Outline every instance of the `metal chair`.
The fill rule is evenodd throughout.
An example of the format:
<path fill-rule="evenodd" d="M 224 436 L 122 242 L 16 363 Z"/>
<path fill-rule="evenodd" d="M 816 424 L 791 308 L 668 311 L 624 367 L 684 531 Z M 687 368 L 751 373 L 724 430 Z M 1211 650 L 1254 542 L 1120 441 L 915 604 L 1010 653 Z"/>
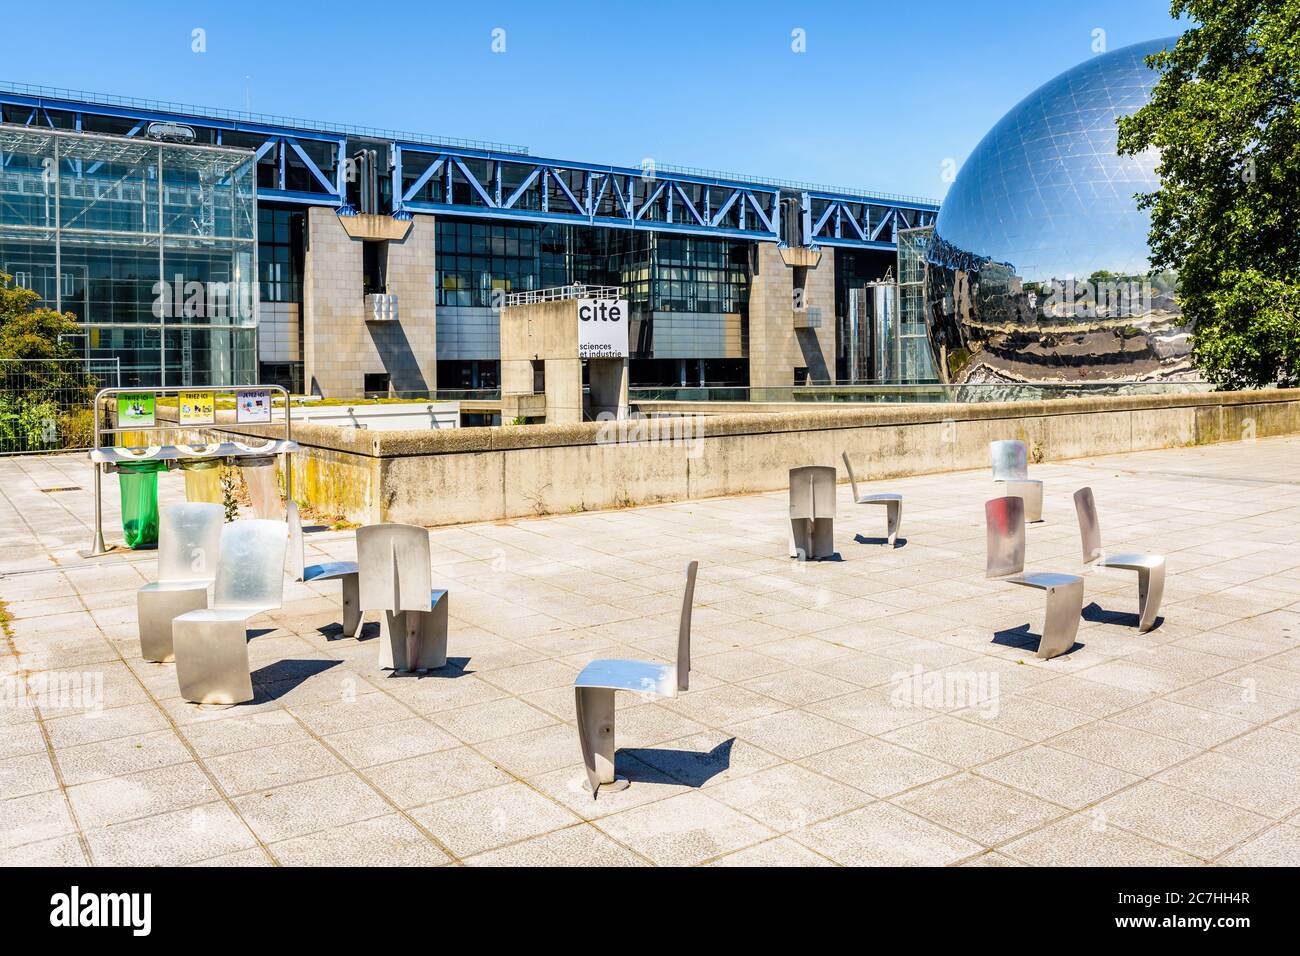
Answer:
<path fill-rule="evenodd" d="M 174 660 L 172 622 L 178 615 L 208 606 L 208 589 L 214 581 L 224 517 L 223 509 L 219 504 L 186 503 L 168 506 L 160 510 L 157 581 L 137 589 L 137 616 L 142 659 L 153 662 L 168 662 Z"/>
<path fill-rule="evenodd" d="M 253 699 L 247 644 L 247 628 L 251 617 L 282 606 L 288 528 L 285 521 L 265 519 L 243 519 L 223 526 L 212 607 L 179 615 L 172 623 L 177 676 L 182 698 L 195 703 L 232 704 Z"/>
<path fill-rule="evenodd" d="M 1084 487 L 1073 493 L 1080 530 L 1084 565 L 1137 571 L 1138 576 L 1139 632 L 1149 631 L 1155 624 L 1164 590 L 1166 563 L 1165 556 L 1143 553 L 1106 554 L 1102 551 L 1100 530 L 1093 493 L 1091 487 Z"/>
<path fill-rule="evenodd" d="M 790 556 L 802 560 L 834 557 L 833 526 L 835 511 L 835 469 L 830 466 L 813 465 L 790 469 L 789 515 L 791 523 Z"/>
<path fill-rule="evenodd" d="M 1005 495 L 1023 498 L 1025 503 L 1025 521 L 1033 523 L 1042 521 L 1043 486 L 1041 481 L 1029 479 L 1027 473 L 1027 454 L 1024 442 L 1017 440 L 1002 440 L 989 443 L 994 481 L 1004 483 Z"/>
<path fill-rule="evenodd" d="M 290 538 L 289 553 L 296 581 L 307 583 L 338 580 L 342 583 L 342 631 L 345 636 L 355 637 L 363 620 L 359 602 L 359 569 L 357 561 L 332 561 L 305 566 L 305 547 L 300 513 L 296 502 L 290 500 L 286 507 Z"/>
<path fill-rule="evenodd" d="M 1046 612 L 1037 656 L 1046 659 L 1065 653 L 1073 647 L 1079 624 L 1084 589 L 1082 576 L 1047 572 L 1024 573 L 1025 543 L 1023 498 L 1015 497 L 999 497 L 986 502 L 987 555 L 986 560 L 986 578 L 1046 591 Z"/>
<path fill-rule="evenodd" d="M 891 548 L 895 546 L 901 523 L 902 499 L 901 494 L 886 493 L 859 495 L 856 480 L 847 451 L 842 456 L 849 479 L 854 501 L 858 504 L 877 504 L 886 506 L 887 528 L 886 545 Z"/>
<path fill-rule="evenodd" d="M 633 691 L 654 697 L 676 697 L 678 692 L 688 690 L 690 663 L 690 642 L 693 599 L 698 563 L 691 560 L 686 569 L 686 584 L 680 616 L 676 662 L 672 664 L 659 664 L 647 661 L 614 659 L 596 660 L 589 663 L 575 679 L 575 702 L 579 739 L 588 780 L 595 800 L 602 788 L 609 792 L 625 789 L 630 781 L 615 776 L 615 692 L 621 690 Z"/>
<path fill-rule="evenodd" d="M 431 556 L 427 529 L 420 527 L 398 524 L 380 524 L 360 528 L 357 532 L 360 611 L 382 611 L 378 667 L 402 672 L 437 669 L 446 666 L 449 592 L 431 588 Z"/>

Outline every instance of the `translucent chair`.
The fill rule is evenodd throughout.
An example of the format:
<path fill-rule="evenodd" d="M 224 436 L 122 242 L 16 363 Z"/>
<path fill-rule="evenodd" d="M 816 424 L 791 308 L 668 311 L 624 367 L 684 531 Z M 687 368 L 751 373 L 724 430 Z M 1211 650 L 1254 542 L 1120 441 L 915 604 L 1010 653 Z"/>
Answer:
<path fill-rule="evenodd" d="M 296 581 L 307 583 L 337 580 L 341 582 L 342 628 L 344 636 L 355 637 L 359 629 L 362 618 L 359 601 L 359 576 L 358 563 L 350 561 L 332 561 L 309 565 L 305 565 L 305 549 L 301 518 L 297 504 L 291 500 L 286 505 L 289 530 L 289 555 Z"/>
<path fill-rule="evenodd" d="M 890 493 L 859 495 L 855 476 L 848 454 L 844 452 L 842 457 L 850 482 L 853 498 L 856 504 L 865 504 L 882 505 L 886 507 L 887 532 L 886 543 L 888 547 L 894 547 L 901 523 L 902 495 Z"/>
<path fill-rule="evenodd" d="M 224 510 L 219 504 L 185 503 L 164 507 L 160 514 L 157 582 L 142 586 L 137 592 L 137 613 L 141 653 L 144 660 L 154 662 L 173 661 L 172 621 L 178 616 L 192 610 L 206 608 L 208 601 L 208 589 L 214 581 L 224 517 Z"/>
<path fill-rule="evenodd" d="M 180 615 L 172 622 L 177 675 L 182 698 L 195 703 L 232 704 L 253 699 L 247 644 L 247 627 L 251 618 L 282 605 L 288 528 L 284 520 L 246 519 L 227 524 L 222 531 L 212 607 Z"/>
<path fill-rule="evenodd" d="M 660 664 L 648 661 L 613 659 L 595 660 L 588 664 L 575 679 L 575 703 L 580 745 L 589 784 L 595 799 L 602 789 L 609 792 L 625 789 L 630 781 L 615 777 L 615 693 L 620 690 L 637 692 L 650 697 L 676 697 L 678 692 L 688 690 L 690 663 L 690 642 L 693 599 L 698 563 L 692 560 L 686 568 L 686 583 L 680 615 L 676 661 L 672 664 Z"/>
<path fill-rule="evenodd" d="M 835 512 L 835 491 L 836 475 L 834 467 L 813 465 L 790 469 L 789 513 L 791 524 L 790 555 L 800 560 L 828 558 L 834 556 L 833 527 Z"/>
<path fill-rule="evenodd" d="M 1042 521 L 1043 486 L 1041 481 L 1029 479 L 1027 473 L 1027 454 L 1024 442 L 1017 440 L 1002 440 L 989 443 L 994 481 L 1004 483 L 1005 495 L 1025 499 L 1025 520 L 1032 523 Z"/>
<path fill-rule="evenodd" d="M 382 612 L 378 667 L 402 672 L 437 669 L 446 666 L 449 592 L 431 588 L 431 555 L 427 529 L 420 527 L 398 524 L 379 524 L 360 528 L 357 532 L 360 610 Z"/>
<path fill-rule="evenodd" d="M 1051 658 L 1069 651 L 1074 645 L 1082 610 L 1083 578 L 1075 575 L 1047 572 L 1024 573 L 1025 543 L 1024 501 L 1018 497 L 1000 497 L 986 502 L 987 553 L 986 564 L 986 578 L 1043 590 L 1046 596 L 1046 611 L 1037 657 Z"/>
<path fill-rule="evenodd" d="M 1091 487 L 1084 487 L 1073 493 L 1080 530 L 1084 564 L 1135 571 L 1138 575 L 1139 632 L 1149 631 L 1155 624 L 1162 599 L 1165 581 L 1166 561 L 1163 555 L 1140 553 L 1105 554 L 1102 549 L 1100 530 L 1093 493 Z"/>

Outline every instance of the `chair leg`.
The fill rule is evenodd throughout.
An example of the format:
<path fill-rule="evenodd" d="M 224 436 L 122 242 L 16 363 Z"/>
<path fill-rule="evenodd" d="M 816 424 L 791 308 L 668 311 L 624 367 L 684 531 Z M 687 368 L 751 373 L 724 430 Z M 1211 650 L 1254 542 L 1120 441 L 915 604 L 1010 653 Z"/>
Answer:
<path fill-rule="evenodd" d="M 359 607 L 359 574 L 354 573 L 342 576 L 342 627 L 344 636 L 355 638 L 359 630 L 362 619 L 362 613 Z"/>
<path fill-rule="evenodd" d="M 887 545 L 892 548 L 896 546 L 896 541 L 901 524 L 902 501 L 887 501 L 886 505 L 887 515 Z"/>
<path fill-rule="evenodd" d="M 808 560 L 812 553 L 812 519 L 798 518 L 791 518 L 790 552 L 790 557 L 803 561 Z"/>
<path fill-rule="evenodd" d="M 624 789 L 630 784 L 626 778 L 615 778 L 615 691 L 607 688 L 575 687 L 575 703 L 580 745 L 589 784 L 595 799 L 600 791 L 613 792 Z"/>
<path fill-rule="evenodd" d="M 1083 580 L 1046 589 L 1046 607 L 1045 620 L 1037 656 L 1046 659 L 1068 652 L 1074 645 L 1082 610 Z"/>
<path fill-rule="evenodd" d="M 181 695 L 187 701 L 203 704 L 234 704 L 252 700 L 254 696 L 251 681 L 247 643 L 246 620 L 190 622 L 179 618 L 174 624 L 173 635 L 178 683 Z"/>
<path fill-rule="evenodd" d="M 146 661 L 164 663 L 174 661 L 172 623 L 175 618 L 192 610 L 207 608 L 207 588 L 200 587 L 172 590 L 137 591 L 137 616 L 142 659 Z"/>
<path fill-rule="evenodd" d="M 1162 599 L 1165 580 L 1165 564 L 1163 558 L 1157 566 L 1138 570 L 1139 612 L 1139 632 L 1147 632 L 1154 626 Z"/>
<path fill-rule="evenodd" d="M 812 521 L 812 547 L 811 556 L 819 560 L 832 557 L 834 553 L 833 526 L 833 518 L 817 518 Z"/>

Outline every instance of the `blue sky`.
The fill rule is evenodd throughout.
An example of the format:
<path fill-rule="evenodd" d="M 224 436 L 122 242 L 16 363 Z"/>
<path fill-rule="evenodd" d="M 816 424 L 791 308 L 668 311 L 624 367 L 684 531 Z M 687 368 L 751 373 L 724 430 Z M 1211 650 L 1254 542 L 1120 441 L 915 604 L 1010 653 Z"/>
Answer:
<path fill-rule="evenodd" d="M 1039 84 L 1093 54 L 1094 30 L 1104 30 L 1108 49 L 1180 32 L 1165 0 L 996 0 L 814 3 L 722 2 L 376 3 L 225 1 L 217 3 L 74 2 L 8 5 L 0 45 L 0 79 L 240 109 L 248 102 L 254 111 L 525 145 L 537 156 L 637 165 L 643 160 L 939 198 L 945 190 L 944 160 L 960 163 L 1002 113 Z M 192 30 L 206 31 L 206 53 L 192 52 Z M 492 52 L 493 30 L 504 29 L 505 52 Z M 794 30 L 803 30 L 806 52 L 792 51 Z"/>

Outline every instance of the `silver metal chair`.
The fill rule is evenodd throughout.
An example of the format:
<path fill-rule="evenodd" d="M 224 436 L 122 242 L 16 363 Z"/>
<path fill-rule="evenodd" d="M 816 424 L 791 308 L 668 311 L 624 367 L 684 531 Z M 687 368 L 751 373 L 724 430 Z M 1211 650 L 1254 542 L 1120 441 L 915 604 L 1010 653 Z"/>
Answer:
<path fill-rule="evenodd" d="M 989 443 L 994 481 L 1004 483 L 1006 496 L 1023 497 L 1025 504 L 1025 520 L 1032 523 L 1042 521 L 1043 486 L 1041 481 L 1029 479 L 1027 472 L 1027 454 L 1024 442 L 1017 440 L 1002 440 Z"/>
<path fill-rule="evenodd" d="M 1093 492 L 1090 487 L 1084 487 L 1073 493 L 1080 530 L 1084 565 L 1137 571 L 1138 576 L 1139 632 L 1149 631 L 1155 624 L 1164 590 L 1166 563 L 1164 556 L 1144 553 L 1105 554 L 1102 549 L 1100 531 Z"/>
<path fill-rule="evenodd" d="M 1046 611 L 1037 657 L 1051 658 L 1067 652 L 1074 644 L 1081 614 L 1084 585 L 1081 576 L 1048 572 L 1024 573 L 1025 543 L 1024 501 L 1018 497 L 999 497 L 986 502 L 987 553 L 985 577 L 1046 591 Z"/>
<path fill-rule="evenodd" d="M 859 495 L 855 475 L 848 455 L 845 451 L 842 456 L 849 479 L 854 501 L 858 504 L 874 504 L 886 506 L 887 532 L 886 545 L 894 548 L 901 523 L 902 499 L 901 494 L 886 493 Z"/>
<path fill-rule="evenodd" d="M 142 659 L 153 662 L 168 662 L 173 660 L 172 622 L 177 616 L 193 610 L 205 608 L 208 603 L 208 589 L 214 581 L 224 518 L 223 508 L 219 504 L 201 503 L 186 503 L 167 506 L 160 511 L 157 582 L 141 586 L 137 592 L 137 615 Z"/>
<path fill-rule="evenodd" d="M 380 524 L 360 528 L 357 532 L 360 611 L 382 611 L 378 667 L 402 672 L 435 669 L 446 666 L 449 597 L 446 590 L 433 590 L 431 586 L 431 555 L 427 529 L 420 527 L 398 524 Z"/>
<path fill-rule="evenodd" d="M 179 615 L 172 623 L 177 676 L 182 698 L 195 703 L 232 704 L 253 699 L 247 644 L 247 627 L 251 618 L 282 605 L 288 528 L 285 522 L 267 519 L 243 519 L 223 526 L 212 607 Z"/>
<path fill-rule="evenodd" d="M 615 693 L 620 690 L 632 691 L 654 697 L 676 697 L 678 692 L 688 690 L 690 663 L 690 642 L 693 599 L 698 563 L 691 560 L 686 569 L 686 584 L 680 616 L 676 662 L 672 664 L 659 664 L 647 661 L 611 659 L 591 661 L 575 679 L 575 702 L 579 739 L 588 780 L 595 800 L 602 788 L 609 792 L 625 789 L 630 781 L 615 777 Z"/>
<path fill-rule="evenodd" d="M 814 465 L 790 469 L 789 514 L 791 523 L 790 556 L 801 560 L 830 558 L 834 555 L 833 526 L 835 511 L 835 491 L 836 475 L 834 467 Z"/>
<path fill-rule="evenodd" d="M 289 553 L 296 581 L 307 583 L 335 580 L 340 580 L 342 587 L 342 631 L 345 636 L 355 637 L 363 620 L 359 602 L 359 570 L 357 561 L 332 561 L 309 565 L 305 565 L 305 547 L 300 513 L 296 502 L 290 500 L 286 507 L 290 538 Z"/>

